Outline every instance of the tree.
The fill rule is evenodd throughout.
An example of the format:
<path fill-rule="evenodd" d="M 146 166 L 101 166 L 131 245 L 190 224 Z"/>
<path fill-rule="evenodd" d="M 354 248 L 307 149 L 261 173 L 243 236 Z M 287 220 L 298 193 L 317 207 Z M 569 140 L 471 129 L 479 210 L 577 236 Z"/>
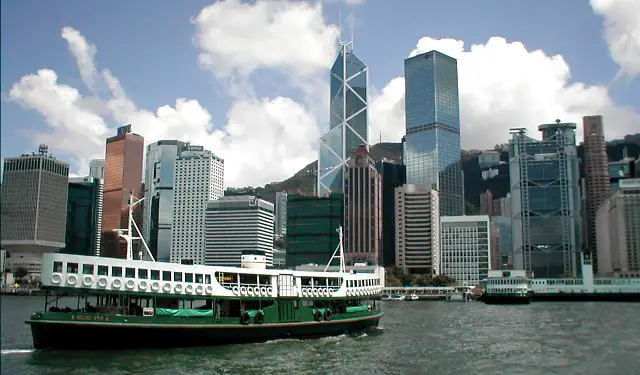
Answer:
<path fill-rule="evenodd" d="M 455 285 L 456 281 L 455 279 L 444 274 L 440 274 L 433 277 L 431 281 L 431 285 L 437 287 L 443 287 L 453 285 Z"/>
<path fill-rule="evenodd" d="M 27 269 L 23 267 L 20 267 L 16 269 L 14 273 L 14 276 L 16 280 L 20 280 L 29 274 L 28 270 Z"/>

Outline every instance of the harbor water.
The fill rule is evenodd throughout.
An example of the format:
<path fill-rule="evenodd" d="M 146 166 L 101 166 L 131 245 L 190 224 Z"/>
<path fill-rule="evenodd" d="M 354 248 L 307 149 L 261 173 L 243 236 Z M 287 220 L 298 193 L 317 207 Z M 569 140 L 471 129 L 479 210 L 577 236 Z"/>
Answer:
<path fill-rule="evenodd" d="M 385 315 L 378 330 L 364 334 L 305 340 L 279 340 L 258 344 L 164 350 L 92 351 L 63 352 L 51 350 L 33 351 L 29 326 L 23 323 L 32 312 L 43 309 L 43 297 L 1 296 L 1 375 L 56 374 L 373 374 L 624 374 L 637 373 L 640 362 L 640 304 L 595 302 L 537 303 L 510 306 L 486 305 L 480 302 L 382 302 Z M 100 340 L 100 337 L 76 337 L 80 341 Z"/>

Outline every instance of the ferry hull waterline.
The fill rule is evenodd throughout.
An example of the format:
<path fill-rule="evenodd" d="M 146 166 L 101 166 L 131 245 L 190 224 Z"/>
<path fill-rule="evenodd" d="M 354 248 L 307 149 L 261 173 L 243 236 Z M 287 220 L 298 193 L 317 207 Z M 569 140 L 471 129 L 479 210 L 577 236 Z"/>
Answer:
<path fill-rule="evenodd" d="M 264 255 L 242 254 L 241 267 L 224 267 L 156 262 L 139 232 L 134 237 L 132 225 L 138 230 L 133 218 L 133 208 L 137 203 L 131 197 L 129 209 L 129 228 L 116 230 L 127 242 L 127 259 L 120 259 L 53 253 L 44 254 L 42 262 L 42 289 L 46 292 L 43 311 L 34 313 L 26 322 L 31 328 L 34 348 L 75 349 L 168 348 L 223 345 L 256 342 L 285 338 L 308 338 L 339 335 L 375 329 L 383 315 L 378 300 L 384 286 L 384 271 L 380 268 L 346 270 L 342 240 L 342 228 L 338 227 L 339 243 L 326 267 L 316 271 L 302 270 L 267 269 Z M 137 260 L 133 258 L 132 240 L 141 240 L 146 256 L 141 251 Z M 335 258 L 340 262 L 338 267 L 330 267 Z"/>
<path fill-rule="evenodd" d="M 379 313 L 374 315 L 328 321 L 316 322 L 277 323 L 257 325 L 193 324 L 172 324 L 162 325 L 126 323 L 30 321 L 33 339 L 34 349 L 92 350 L 99 349 L 165 348 L 203 346 L 214 346 L 260 342 L 281 339 L 306 339 L 339 335 L 351 333 L 365 332 L 376 328 L 383 314 Z M 96 340 L 88 340 L 84 338 L 96 338 Z"/>

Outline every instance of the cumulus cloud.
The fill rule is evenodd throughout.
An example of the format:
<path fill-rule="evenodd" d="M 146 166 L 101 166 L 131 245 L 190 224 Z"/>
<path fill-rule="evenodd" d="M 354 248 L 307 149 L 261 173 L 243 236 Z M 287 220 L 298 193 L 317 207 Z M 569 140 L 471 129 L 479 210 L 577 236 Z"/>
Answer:
<path fill-rule="evenodd" d="M 409 56 L 433 50 L 437 50 L 458 59 L 459 88 L 461 119 L 461 139 L 463 148 L 470 149 L 490 148 L 495 144 L 508 141 L 508 128 L 526 127 L 531 135 L 538 137 L 537 126 L 542 123 L 549 123 L 557 119 L 578 123 L 578 138 L 581 139 L 581 118 L 586 115 L 603 114 L 606 124 L 606 133 L 609 138 L 619 137 L 638 127 L 640 115 L 631 109 L 617 106 L 611 98 L 605 86 L 591 86 L 581 83 L 570 83 L 570 69 L 561 55 L 549 56 L 540 50 L 530 51 L 520 42 L 511 42 L 499 37 L 490 38 L 485 44 L 475 44 L 465 50 L 463 41 L 451 39 L 437 39 L 426 37 L 419 40 L 414 50 L 410 52 Z M 378 96 L 374 97 L 370 106 L 371 116 L 372 136 L 377 137 L 381 129 L 384 140 L 397 142 L 404 132 L 404 78 L 396 78 L 389 83 Z"/>
<path fill-rule="evenodd" d="M 174 104 L 161 106 L 154 110 L 140 108 L 126 93 L 118 78 L 107 68 L 98 73 L 95 61 L 96 47 L 88 43 L 78 30 L 68 27 L 63 28 L 62 34 L 75 58 L 82 78 L 91 89 L 98 85 L 108 88 L 107 94 L 83 96 L 74 88 L 58 82 L 56 73 L 48 68 L 24 77 L 13 85 L 8 98 L 26 108 L 35 110 L 42 114 L 49 128 L 45 132 L 29 133 L 33 142 L 48 142 L 53 150 L 59 150 L 72 158 L 72 172 L 80 174 L 88 173 L 88 160 L 104 156 L 104 140 L 116 131 L 108 123 L 131 123 L 135 132 L 144 135 L 146 144 L 162 139 L 178 139 L 204 146 L 225 159 L 225 185 L 230 186 L 258 185 L 287 178 L 316 157 L 319 134 L 317 118 L 312 111 L 326 91 L 322 69 L 328 67 L 334 54 L 337 28 L 324 24 L 321 6 L 302 3 L 264 2 L 248 5 L 234 0 L 207 6 L 195 20 L 200 51 L 200 62 L 207 68 L 242 84 L 256 70 L 266 69 L 299 77 L 290 83 L 305 90 L 309 106 L 281 96 L 258 98 L 250 91 L 235 100 L 228 111 L 226 125 L 213 125 L 211 113 L 195 99 L 177 98 Z M 215 34 L 224 33 L 222 41 L 232 36 L 231 44 L 221 45 Z M 253 25 L 238 29 L 237 22 Z M 221 27 L 219 21 L 234 21 Z M 315 47 L 302 49 L 300 45 Z"/>
<path fill-rule="evenodd" d="M 79 31 L 71 27 L 64 27 L 61 32 L 61 36 L 67 41 L 69 50 L 76 60 L 79 71 L 84 82 L 90 90 L 94 90 L 95 78 L 97 74 L 97 70 L 94 62 L 94 58 L 97 51 L 96 47 L 92 44 L 87 43 L 86 39 L 81 35 Z"/>
<path fill-rule="evenodd" d="M 604 17 L 605 38 L 609 46 L 610 53 L 612 58 L 620 67 L 620 71 L 617 77 L 626 75 L 632 79 L 636 77 L 640 72 L 640 1 L 636 0 L 591 0 L 590 4 L 593 8 L 594 12 Z"/>

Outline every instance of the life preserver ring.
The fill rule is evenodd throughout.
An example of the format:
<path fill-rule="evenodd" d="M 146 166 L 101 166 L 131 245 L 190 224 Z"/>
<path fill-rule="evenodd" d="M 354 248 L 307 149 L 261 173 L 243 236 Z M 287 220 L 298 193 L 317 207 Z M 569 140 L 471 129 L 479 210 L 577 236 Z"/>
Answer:
<path fill-rule="evenodd" d="M 324 319 L 327 321 L 331 320 L 332 316 L 332 312 L 331 309 L 326 309 L 324 315 Z"/>
<path fill-rule="evenodd" d="M 331 292 L 329 288 L 325 288 L 324 291 L 326 297 L 329 297 L 331 294 Z"/>
<path fill-rule="evenodd" d="M 199 294 L 203 294 L 204 290 L 204 287 L 202 285 L 198 285 L 196 288 L 196 292 Z"/>
<path fill-rule="evenodd" d="M 272 287 L 267 287 L 267 294 L 268 296 L 272 296 L 273 295 L 273 291 Z"/>
<path fill-rule="evenodd" d="M 51 280 L 53 284 L 60 284 L 62 281 L 62 275 L 58 273 L 54 273 L 52 276 Z"/>
<path fill-rule="evenodd" d="M 242 296 L 246 296 L 247 294 L 247 288 L 245 286 L 241 286 L 240 289 L 240 293 Z"/>
<path fill-rule="evenodd" d="M 90 276 L 85 276 L 83 279 L 83 285 L 86 286 L 91 286 L 93 283 L 93 278 Z"/>
<path fill-rule="evenodd" d="M 244 325 L 248 324 L 250 321 L 250 317 L 247 311 L 244 312 L 243 311 L 240 317 L 240 323 Z"/>
<path fill-rule="evenodd" d="M 317 297 L 318 295 L 318 289 L 316 288 L 312 288 L 311 291 L 313 296 Z"/>
<path fill-rule="evenodd" d="M 145 281 L 143 280 L 139 282 L 138 286 L 139 290 L 146 290 L 148 286 L 148 283 Z"/>
<path fill-rule="evenodd" d="M 78 281 L 77 276 L 72 274 L 67 277 L 67 283 L 70 285 L 75 285 L 77 282 Z"/>
<path fill-rule="evenodd" d="M 108 283 L 107 278 L 105 277 L 101 277 L 98 281 L 98 286 L 102 288 L 106 288 Z"/>
<path fill-rule="evenodd" d="M 232 287 L 232 291 L 234 295 L 238 295 L 240 293 L 240 289 L 237 285 Z"/>
<path fill-rule="evenodd" d="M 254 289 L 251 287 L 247 287 L 246 289 L 249 296 L 253 296 L 254 294 Z"/>
<path fill-rule="evenodd" d="M 153 282 L 151 285 L 151 289 L 154 291 L 159 291 L 160 289 L 160 284 L 157 282 Z"/>
<path fill-rule="evenodd" d="M 212 286 L 208 286 L 206 287 L 206 291 L 208 294 L 212 294 L 213 292 L 213 288 Z"/>
<path fill-rule="evenodd" d="M 308 292 L 307 288 L 303 288 L 302 291 L 302 295 L 303 297 L 307 297 L 308 293 Z"/>
<path fill-rule="evenodd" d="M 114 279 L 112 282 L 112 287 L 117 289 L 121 287 L 122 283 L 123 282 L 119 279 Z"/>
<path fill-rule="evenodd" d="M 171 291 L 171 285 L 169 283 L 165 283 L 163 287 L 163 291 L 168 293 L 169 292 Z"/>
<path fill-rule="evenodd" d="M 129 280 L 125 283 L 125 287 L 128 289 L 133 289 L 135 286 L 135 282 L 133 280 Z"/>
<path fill-rule="evenodd" d="M 264 321 L 264 314 L 261 309 L 256 314 L 254 318 L 254 323 L 257 324 L 262 324 Z"/>
<path fill-rule="evenodd" d="M 260 287 L 255 287 L 253 288 L 254 290 L 254 295 L 258 297 L 261 295 L 260 292 Z"/>
<path fill-rule="evenodd" d="M 182 293 L 183 289 L 183 288 L 182 284 L 176 284 L 174 287 L 174 291 L 177 293 Z"/>
<path fill-rule="evenodd" d="M 192 294 L 194 289 L 193 286 L 194 285 L 187 285 L 185 289 L 186 292 L 190 294 Z"/>
<path fill-rule="evenodd" d="M 268 296 L 267 292 L 267 288 L 265 287 L 261 287 L 260 289 L 260 293 L 261 295 L 266 297 L 267 296 Z"/>

